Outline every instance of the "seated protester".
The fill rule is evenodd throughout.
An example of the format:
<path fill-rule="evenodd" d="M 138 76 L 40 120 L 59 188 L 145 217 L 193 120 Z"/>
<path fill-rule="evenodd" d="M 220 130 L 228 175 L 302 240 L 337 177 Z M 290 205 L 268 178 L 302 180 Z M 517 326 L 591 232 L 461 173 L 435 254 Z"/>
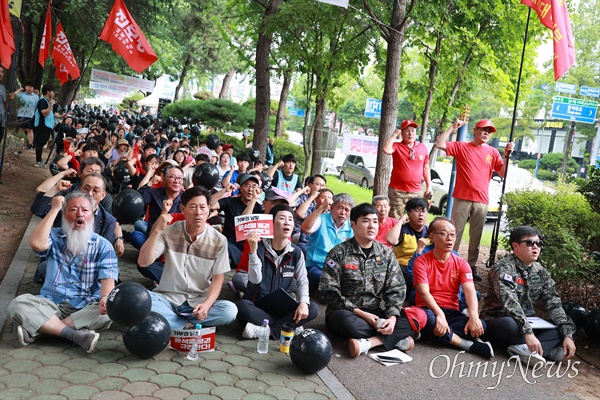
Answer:
<path fill-rule="evenodd" d="M 237 168 L 237 162 L 236 157 L 233 156 L 234 146 L 231 144 L 225 144 L 223 147 L 223 152 L 229 154 L 230 158 L 229 167 L 234 167 L 234 169 Z"/>
<path fill-rule="evenodd" d="M 186 152 L 181 148 L 180 147 L 173 155 L 172 160 L 174 160 L 177 164 L 177 165 L 183 169 L 188 163 L 187 160 Z"/>
<path fill-rule="evenodd" d="M 236 183 L 238 177 L 242 174 L 249 173 L 248 168 L 250 164 L 250 158 L 248 154 L 243 153 L 238 156 L 237 161 L 237 170 L 235 165 L 231 165 L 228 170 L 224 175 L 221 183 L 223 187 L 227 187 L 230 184 Z M 237 189 L 231 194 L 234 196 L 239 194 L 239 189 Z"/>
<path fill-rule="evenodd" d="M 296 157 L 292 154 L 288 154 L 283 157 L 281 161 L 270 168 L 267 173 L 272 179 L 272 186 L 286 191 L 292 194 L 298 189 L 302 189 L 302 181 L 294 172 L 296 165 Z M 283 168 L 280 171 L 279 168 Z"/>
<path fill-rule="evenodd" d="M 165 160 L 166 159 L 170 159 L 173 157 L 172 156 L 179 147 L 179 140 L 176 136 L 172 138 L 170 143 L 169 146 L 165 147 L 161 150 L 161 156 L 163 156 Z"/>
<path fill-rule="evenodd" d="M 575 354 L 576 348 L 573 337 L 576 331 L 576 326 L 570 317 L 565 314 L 560 297 L 556 290 L 555 283 L 546 269 L 537 261 L 543 245 L 541 232 L 529 226 L 519 226 L 511 232 L 509 240 L 513 253 L 497 262 L 490 270 L 488 278 L 488 290 L 483 313 L 487 316 L 495 318 L 487 321 L 486 339 L 499 346 L 508 347 L 508 354 L 519 356 L 520 361 L 526 365 L 545 364 L 545 358 L 554 361 L 561 361 L 572 358 Z M 526 318 L 536 316 L 535 306 L 538 302 L 542 303 L 555 327 L 548 329 L 536 329 Z"/>
<path fill-rule="evenodd" d="M 113 148 L 116 148 L 116 144 L 118 140 L 118 135 L 115 133 L 111 133 L 108 140 L 105 140 L 105 143 L 102 148 L 102 154 L 111 154 Z M 97 136 L 100 133 L 96 133 Z"/>
<path fill-rule="evenodd" d="M 303 233 L 309 235 L 309 241 L 307 247 L 307 269 L 311 292 L 313 292 L 318 288 L 324 262 L 329 251 L 335 246 L 353 237 L 354 234 L 349 220 L 350 212 L 354 204 L 351 196 L 347 194 L 343 193 L 334 196 L 331 202 L 327 199 L 311 214 L 306 218 L 301 227 Z"/>
<path fill-rule="evenodd" d="M 192 177 L 196 166 L 200 165 L 207 162 L 210 162 L 210 158 L 208 155 L 200 153 L 201 154 L 196 155 L 194 159 L 195 160 L 195 164 L 194 168 L 189 168 L 185 170 L 184 171 L 184 186 L 185 188 L 189 188 L 193 186 Z"/>
<path fill-rule="evenodd" d="M 379 228 L 378 234 L 376 240 L 386 246 L 392 248 L 393 246 L 387 242 L 386 238 L 388 233 L 394 226 L 398 224 L 398 220 L 389 216 L 390 206 L 390 201 L 388 197 L 383 195 L 373 196 L 372 205 L 376 208 L 377 212 Z"/>
<path fill-rule="evenodd" d="M 252 168 L 248 169 L 248 172 L 251 173 L 260 172 L 258 173 L 263 172 L 265 165 L 259 160 L 258 160 L 254 162 Z"/>
<path fill-rule="evenodd" d="M 117 261 L 111 243 L 93 232 L 93 218 L 94 200 L 87 194 L 75 190 L 66 197 L 58 196 L 53 198 L 50 212 L 33 230 L 30 240 L 31 247 L 38 255 L 47 257 L 47 274 L 39 296 L 24 294 L 13 299 L 8 307 L 9 315 L 19 323 L 17 330 L 20 343 L 25 346 L 41 338 L 42 334 L 60 336 L 74 342 L 89 353 L 93 351 L 100 336 L 92 329 L 107 329 L 111 324 L 111 320 L 106 314 L 106 303 L 109 292 L 114 288 L 118 273 Z M 61 208 L 63 217 L 62 228 L 51 228 Z"/>
<path fill-rule="evenodd" d="M 134 172 L 131 176 L 131 183 L 133 189 L 138 190 L 140 186 L 147 184 L 150 178 L 154 176 L 156 169 L 161 165 L 161 159 L 155 154 L 151 154 L 146 158 L 143 170 L 139 170 L 139 169 L 135 167 L 131 168 L 133 163 L 136 161 L 133 159 L 128 162 L 128 167 L 131 174 L 132 168 Z M 149 174 L 148 180 L 145 180 L 145 177 Z M 152 184 L 149 185 L 152 187 Z"/>
<path fill-rule="evenodd" d="M 148 211 L 148 216 L 146 233 L 136 230 L 130 234 L 130 242 L 135 249 L 140 249 L 147 238 L 147 233 L 151 231 L 152 226 L 163 212 L 163 203 L 169 199 L 172 203 L 169 213 L 171 214 L 180 212 L 181 196 L 184 191 L 183 184 L 183 173 L 180 167 L 170 165 L 162 169 L 163 178 L 163 186 L 158 188 L 151 188 L 146 184 L 138 189 L 143 198 L 145 207 Z"/>
<path fill-rule="evenodd" d="M 259 214 L 263 212 L 263 208 L 258 199 L 262 193 L 260 186 L 260 180 L 256 175 L 250 174 L 245 174 L 238 177 L 240 196 L 222 198 L 231 193 L 235 188 L 232 184 L 213 195 L 210 204 L 212 210 L 223 210 L 225 217 L 222 232 L 228 240 L 228 248 L 229 258 L 233 266 L 238 265 L 242 254 L 244 241 L 236 242 L 234 217 L 244 214 Z"/>
<path fill-rule="evenodd" d="M 217 165 L 217 169 L 219 173 L 219 179 L 216 185 L 215 184 L 215 189 L 220 190 L 226 186 L 221 185 L 223 180 L 224 175 L 228 172 L 230 167 L 229 166 L 230 157 L 228 153 L 223 152 L 219 157 L 219 161 Z"/>
<path fill-rule="evenodd" d="M 56 193 L 56 195 L 65 196 L 69 193 L 80 188 L 80 183 L 83 178 L 92 173 L 102 174 L 104 169 L 105 165 L 100 159 L 91 157 L 92 158 L 86 158 L 81 160 L 79 170 L 69 169 L 61 172 L 49 178 L 40 184 L 36 189 L 37 194 L 36 197 L 43 195 L 57 185 L 60 181 L 68 179 L 75 180 L 71 186 L 66 190 L 62 190 Z M 106 210 L 112 210 L 113 199 L 112 196 L 105 196 L 99 204 Z M 31 211 L 36 215 L 43 218 L 49 210 L 49 209 L 34 211 L 33 204 Z"/>
<path fill-rule="evenodd" d="M 319 208 L 325 202 L 329 204 L 333 203 L 333 193 L 330 189 L 324 188 L 315 193 L 311 193 L 311 196 L 296 209 L 296 222 L 300 219 L 303 221 L 300 224 L 300 233 L 293 238 L 306 256 L 307 254 L 307 247 L 309 240 L 309 235 L 303 232 L 302 231 L 301 227 L 306 218 Z M 310 211 L 310 201 L 314 202 L 315 207 L 314 210 Z"/>
<path fill-rule="evenodd" d="M 82 142 L 81 146 L 76 152 L 71 152 L 70 149 L 66 151 L 65 156 L 56 162 L 61 171 L 71 168 L 78 170 L 80 165 L 80 160 L 92 157 L 97 158 L 99 154 L 99 147 L 95 144 L 86 142 Z"/>
<path fill-rule="evenodd" d="M 249 256 L 250 248 L 248 242 L 244 241 L 242 255 L 236 268 L 236 272 L 233 276 L 230 285 L 231 288 L 235 293 L 242 292 L 246 293 L 248 280 Z M 276 188 L 270 188 L 265 193 L 265 199 L 263 202 L 264 214 L 269 214 L 272 208 L 277 205 L 284 205 L 289 206 L 289 193 L 283 191 Z"/>
<path fill-rule="evenodd" d="M 258 338 L 259 329 L 264 319 L 268 319 L 271 332 L 270 337 L 278 341 L 282 325 L 287 322 L 299 327 L 312 320 L 318 315 L 318 304 L 310 302 L 308 280 L 305 265 L 304 257 L 300 249 L 289 240 L 294 224 L 293 210 L 287 205 L 280 204 L 271 208 L 270 212 L 273 216 L 273 239 L 262 239 L 253 231 L 247 239 L 249 250 L 248 287 L 243 299 L 236 303 L 238 310 L 238 318 L 241 322 L 246 324 L 242 337 L 248 339 Z M 255 302 L 280 289 L 294 295 L 298 305 L 292 308 L 284 315 L 272 315 L 254 304 Z"/>
<path fill-rule="evenodd" d="M 413 256 L 418 246 L 419 239 L 426 238 L 428 233 L 426 225 L 429 206 L 428 202 L 422 198 L 411 198 L 405 205 L 406 214 L 404 214 L 398 222 L 388 233 L 386 237 L 387 242 L 394 247 L 394 253 L 401 267 L 406 283 L 408 293 L 414 292 L 413 278 L 412 274 L 408 274 L 406 267 L 409 261 Z"/>
<path fill-rule="evenodd" d="M 128 154 L 131 148 L 129 142 L 125 139 L 121 139 L 116 142 L 116 147 L 111 148 L 110 153 L 106 151 L 105 156 L 108 161 L 108 167 L 112 169 L 121 161 L 126 161 L 130 158 Z"/>
<path fill-rule="evenodd" d="M 429 236 L 435 246 L 433 250 L 417 258 L 414 264 L 414 282 L 416 289 L 416 305 L 423 308 L 427 315 L 427 324 L 423 330 L 425 336 L 447 345 L 455 346 L 462 350 L 479 355 L 485 358 L 492 358 L 494 354 L 491 344 L 480 339 L 486 328 L 485 322 L 479 318 L 477 299 L 471 269 L 467 262 L 452 252 L 456 235 L 456 231 L 450 220 L 445 217 L 436 217 L 429 226 Z M 469 310 L 468 318 L 458 310 L 458 296 L 460 283 L 462 284 Z"/>
<path fill-rule="evenodd" d="M 426 318 L 424 312 L 417 308 L 402 308 L 405 291 L 405 287 L 398 263 L 391 250 L 375 240 L 378 228 L 377 212 L 371 204 L 365 203 L 352 208 L 350 219 L 354 237 L 334 247 L 327 255 L 319 285 L 319 297 L 327 305 L 326 316 L 326 327 L 337 335 L 350 338 L 349 346 L 351 358 L 367 353 L 370 348 L 383 345 L 387 351 L 395 347 L 403 351 L 409 351 L 415 346 L 413 337 L 425 324 Z"/>
<path fill-rule="evenodd" d="M 201 187 L 197 186 L 184 192 L 181 197 L 181 211 L 186 219 L 167 226 L 172 217 L 170 214 L 161 214 L 139 253 L 138 264 L 142 268 L 151 264 L 163 254 L 165 258 L 165 265 L 160 284 L 150 293 L 152 300 L 152 310 L 164 316 L 169 323 L 172 329 L 183 329 L 192 327 L 199 323 L 206 327 L 224 325 L 234 321 L 238 310 L 232 302 L 224 300 L 217 300 L 224 282 L 224 276 L 230 269 L 227 257 L 227 241 L 218 231 L 205 223 L 209 213 L 210 193 Z"/>
<path fill-rule="evenodd" d="M 294 241 L 296 243 L 308 243 L 308 237 L 301 232 L 301 225 L 304 221 L 307 215 L 308 215 L 315 211 L 317 207 L 315 200 L 320 195 L 320 190 L 326 188 L 326 180 L 324 176 L 320 175 L 314 175 L 307 178 L 305 187 L 301 191 L 296 200 L 295 206 L 296 210 L 295 215 L 295 223 L 293 235 Z"/>

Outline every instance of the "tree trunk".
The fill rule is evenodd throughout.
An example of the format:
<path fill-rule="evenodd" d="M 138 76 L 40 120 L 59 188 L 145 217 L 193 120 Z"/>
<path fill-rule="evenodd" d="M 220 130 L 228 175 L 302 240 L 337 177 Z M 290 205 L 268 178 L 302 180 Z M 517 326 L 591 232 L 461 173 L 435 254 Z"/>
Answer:
<path fill-rule="evenodd" d="M 325 87 L 322 93 L 320 93 L 316 101 L 316 108 L 314 126 L 313 151 L 311 175 L 320 174 L 323 154 L 324 121 L 326 109 L 326 99 L 327 87 Z"/>
<path fill-rule="evenodd" d="M 571 156 L 573 144 L 573 140 L 575 135 L 576 124 L 575 121 L 572 121 L 568 133 L 567 140 L 564 147 L 564 155 L 562 164 L 561 169 L 561 174 L 564 175 L 567 173 L 568 162 Z"/>
<path fill-rule="evenodd" d="M 75 80 L 70 80 L 60 87 L 60 92 L 58 96 L 57 102 L 61 107 L 65 108 L 72 101 L 78 87 L 79 78 Z"/>
<path fill-rule="evenodd" d="M 435 80 L 437 72 L 438 58 L 440 54 L 441 50 L 441 45 L 442 37 L 441 32 L 438 31 L 438 34 L 434 51 L 434 54 L 430 57 L 429 80 L 429 86 L 428 93 L 422 117 L 421 135 L 420 142 L 424 143 L 426 137 L 428 122 L 433 97 Z"/>
<path fill-rule="evenodd" d="M 226 99 L 230 97 L 229 94 L 230 84 L 232 79 L 236 72 L 235 68 L 232 68 L 225 76 L 222 83 L 222 87 L 220 92 L 219 95 L 219 99 Z"/>
<path fill-rule="evenodd" d="M 286 104 L 292 79 L 292 71 L 286 70 L 283 74 L 283 83 L 279 101 L 278 109 L 276 118 L 275 137 L 279 138 L 282 137 L 284 128 Z"/>
<path fill-rule="evenodd" d="M 264 162 L 265 158 L 269 129 L 270 97 L 270 50 L 272 39 L 272 34 L 261 31 L 258 36 L 256 51 L 256 97 L 255 120 L 253 148 L 258 149 L 261 155 L 260 159 Z M 275 14 L 278 10 L 283 0 L 269 0 L 264 14 L 263 19 Z"/>
<path fill-rule="evenodd" d="M 184 84 L 185 79 L 189 70 L 190 64 L 191 66 L 192 59 L 190 54 L 188 54 L 184 63 L 183 68 L 181 72 L 179 81 L 176 87 L 174 97 L 174 102 L 178 101 L 179 96 L 179 92 Z"/>

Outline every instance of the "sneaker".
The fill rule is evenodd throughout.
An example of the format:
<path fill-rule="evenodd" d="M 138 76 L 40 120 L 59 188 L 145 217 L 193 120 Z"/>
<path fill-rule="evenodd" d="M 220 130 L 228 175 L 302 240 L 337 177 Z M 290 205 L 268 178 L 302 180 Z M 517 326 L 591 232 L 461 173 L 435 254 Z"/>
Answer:
<path fill-rule="evenodd" d="M 524 364 L 532 367 L 539 364 L 545 365 L 546 361 L 539 353 L 535 352 L 531 352 L 528 348 L 526 344 L 521 344 L 517 345 L 512 345 L 507 348 L 507 352 L 508 352 L 510 356 L 518 356 L 519 361 Z"/>
<path fill-rule="evenodd" d="M 249 322 L 246 325 L 242 334 L 242 338 L 247 339 L 257 339 L 259 336 L 260 329 L 263 327 L 256 325 L 255 325 Z"/>
<path fill-rule="evenodd" d="M 398 349 L 402 351 L 411 351 L 414 347 L 414 341 L 413 337 L 409 336 L 399 341 L 395 346 Z"/>
<path fill-rule="evenodd" d="M 34 165 L 34 167 L 41 168 L 43 168 L 43 162 L 36 162 Z"/>
<path fill-rule="evenodd" d="M 233 293 L 238 294 L 239 292 L 239 290 L 237 289 L 232 281 L 231 280 L 228 284 Z"/>
<path fill-rule="evenodd" d="M 31 335 L 22 325 L 18 325 L 17 330 L 18 338 L 22 346 L 26 346 L 36 341 L 40 338 L 41 335 L 39 333 L 35 335 Z"/>
<path fill-rule="evenodd" d="M 371 342 L 367 339 L 350 339 L 349 344 L 350 355 L 353 359 L 363 354 L 367 354 L 371 347 Z"/>
<path fill-rule="evenodd" d="M 76 331 L 74 337 L 72 341 L 84 349 L 87 353 L 91 353 L 94 349 L 99 339 L 99 334 L 92 330 L 85 329 L 81 329 Z"/>
<path fill-rule="evenodd" d="M 469 352 L 475 354 L 479 355 L 484 358 L 494 358 L 494 353 L 493 348 L 490 342 L 485 342 L 478 338 L 473 341 L 473 345 L 470 347 Z"/>
<path fill-rule="evenodd" d="M 559 362 L 563 361 L 565 358 L 564 350 L 562 346 L 557 346 L 549 352 L 546 357 L 551 360 Z"/>
<path fill-rule="evenodd" d="M 27 146 L 27 150 L 33 150 L 34 148 L 33 144 L 28 144 Z"/>

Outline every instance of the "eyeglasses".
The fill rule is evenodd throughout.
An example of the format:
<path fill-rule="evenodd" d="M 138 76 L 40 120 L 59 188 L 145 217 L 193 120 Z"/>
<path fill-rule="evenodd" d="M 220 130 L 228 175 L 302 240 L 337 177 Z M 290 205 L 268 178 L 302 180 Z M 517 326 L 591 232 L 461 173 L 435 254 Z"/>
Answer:
<path fill-rule="evenodd" d="M 440 236 L 444 239 L 449 238 L 447 237 L 453 238 L 457 237 L 455 233 L 450 233 L 443 231 L 440 232 L 433 232 L 433 234 L 436 234 Z"/>
<path fill-rule="evenodd" d="M 183 182 L 183 177 L 175 176 L 169 176 L 166 178 L 174 182 Z"/>
<path fill-rule="evenodd" d="M 543 246 L 543 241 L 541 240 L 533 241 L 535 240 L 523 240 L 519 241 L 519 244 L 524 243 L 525 243 L 527 247 L 533 247 L 534 245 L 538 247 L 538 248 L 542 248 Z"/>
<path fill-rule="evenodd" d="M 414 149 L 410 149 L 410 151 L 409 156 L 411 160 L 414 160 L 415 158 Z"/>
<path fill-rule="evenodd" d="M 414 209 L 410 211 L 413 212 L 416 214 L 427 214 L 428 212 L 427 210 L 420 208 L 418 209 Z"/>

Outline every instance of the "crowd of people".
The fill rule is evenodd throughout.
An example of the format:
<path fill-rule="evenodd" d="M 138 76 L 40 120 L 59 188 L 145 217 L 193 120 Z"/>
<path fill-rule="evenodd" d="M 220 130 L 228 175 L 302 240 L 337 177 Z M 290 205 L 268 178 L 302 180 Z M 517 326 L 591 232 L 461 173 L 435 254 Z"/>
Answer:
<path fill-rule="evenodd" d="M 242 338 L 257 339 L 263 319 L 269 319 L 272 339 L 278 339 L 283 323 L 290 323 L 298 330 L 318 315 L 318 301 L 326 305 L 325 324 L 331 333 L 348 339 L 351 358 L 367 353 L 371 348 L 412 350 L 416 340 L 423 337 L 488 359 L 494 357 L 494 346 L 501 346 L 527 364 L 571 358 L 575 352 L 573 321 L 565 314 L 551 276 L 537 261 L 543 245 L 542 234 L 532 227 L 517 227 L 510 235 L 511 254 L 490 268 L 485 305 L 480 306 L 480 293 L 475 286 L 480 239 L 488 201 L 487 187 L 494 171 L 504 177 L 513 143 L 504 148 L 504 158 L 488 142 L 496 127 L 487 119 L 475 124 L 473 141 L 460 143 L 446 140 L 464 123 L 456 120 L 434 143 L 458 162 L 452 218 L 438 217 L 427 224 L 431 191 L 428 149 L 416 140 L 416 122 L 405 120 L 382 149 L 393 158 L 393 167 L 388 196 L 374 196 L 371 203 L 356 204 L 351 195 L 328 190 L 326 176 L 314 175 L 304 180 L 295 173 L 297 160 L 293 154 L 284 155 L 279 162 L 253 162 L 249 154 L 226 143 L 191 145 L 190 136 L 137 125 L 130 115 L 118 116 L 82 108 L 62 116 L 59 129 L 53 125 L 53 89 L 46 85 L 30 119 L 33 135 L 27 142 L 36 150 L 36 165 L 43 167 L 42 150 L 51 136 L 57 142 L 56 174 L 38 186 L 31 212 L 43 218 L 30 237 L 31 247 L 41 259 L 33 279 L 43 285 L 39 295 L 19 295 L 9 306 L 10 315 L 17 321 L 20 344 L 27 345 L 47 335 L 61 336 L 93 352 L 101 330 L 111 325 L 106 312 L 107 296 L 119 279 L 118 258 L 123 255 L 125 240 L 138 250 L 137 266 L 140 273 L 151 281 L 152 310 L 166 317 L 172 329 L 219 326 L 238 320 L 245 324 Z M 138 190 L 145 205 L 145 214 L 126 233 L 112 214 L 111 185 L 113 193 L 128 188 Z M 270 214 L 273 221 L 272 237 L 265 238 L 252 231 L 245 240 L 236 240 L 235 217 L 250 214 Z M 195 182 L 194 168 L 203 163 L 214 163 L 219 176 L 214 187 L 205 187 Z M 540 329 L 527 318 L 535 316 L 534 303 L 542 300 L 555 327 Z M 470 219 L 470 240 L 467 261 L 457 253 L 466 222 Z M 241 298 L 236 303 L 219 298 L 225 283 Z M 281 292 L 296 301 L 272 307 Z M 231 282 L 226 282 L 226 273 L 235 269 Z"/>

